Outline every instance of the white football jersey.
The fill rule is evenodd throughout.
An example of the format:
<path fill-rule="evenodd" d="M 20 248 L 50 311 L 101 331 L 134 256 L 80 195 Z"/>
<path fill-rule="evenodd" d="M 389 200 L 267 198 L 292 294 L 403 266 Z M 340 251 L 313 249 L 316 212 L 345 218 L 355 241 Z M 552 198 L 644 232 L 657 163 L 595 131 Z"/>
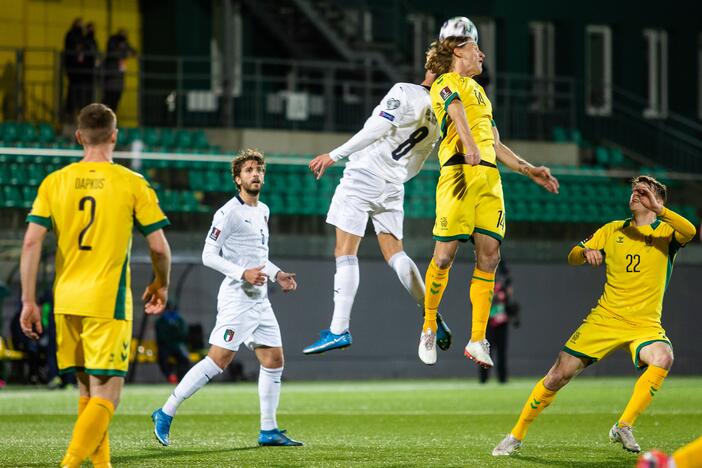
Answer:
<path fill-rule="evenodd" d="M 397 83 L 390 90 L 374 110 L 368 120 L 380 117 L 391 122 L 392 128 L 379 139 L 362 149 L 350 155 L 347 167 L 367 169 L 393 183 L 403 183 L 414 177 L 421 169 L 440 136 L 440 129 L 432 108 L 429 90 L 423 86 L 409 83 Z"/>
<path fill-rule="evenodd" d="M 268 228 L 269 208 L 263 203 L 259 201 L 256 207 L 248 205 L 237 195 L 215 212 L 211 228 L 205 240 L 205 252 L 209 247 L 215 247 L 227 264 L 220 268 L 212 266 L 227 275 L 221 284 L 218 296 L 218 309 L 250 308 L 253 303 L 267 302 L 267 284 L 256 286 L 241 279 L 244 270 L 265 265 L 264 272 L 273 278 L 279 269 L 268 260 L 269 248 L 268 249 L 269 232 Z"/>

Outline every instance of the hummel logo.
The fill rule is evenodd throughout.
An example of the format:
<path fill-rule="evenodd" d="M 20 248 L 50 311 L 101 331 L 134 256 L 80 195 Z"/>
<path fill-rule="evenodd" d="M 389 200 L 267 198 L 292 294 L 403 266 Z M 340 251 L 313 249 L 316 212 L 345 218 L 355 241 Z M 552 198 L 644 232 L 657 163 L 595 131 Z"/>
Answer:
<path fill-rule="evenodd" d="M 624 236 L 618 236 L 616 242 L 620 244 L 622 244 L 624 241 Z"/>

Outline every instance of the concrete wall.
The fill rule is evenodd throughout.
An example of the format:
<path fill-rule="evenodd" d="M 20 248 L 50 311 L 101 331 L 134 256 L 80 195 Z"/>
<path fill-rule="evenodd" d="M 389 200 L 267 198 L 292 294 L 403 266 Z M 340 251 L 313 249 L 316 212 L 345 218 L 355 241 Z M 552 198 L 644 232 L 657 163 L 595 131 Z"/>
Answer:
<path fill-rule="evenodd" d="M 288 131 L 249 129 L 208 129 L 207 134 L 210 142 L 228 151 L 237 151 L 243 148 L 257 148 L 265 152 L 276 153 L 311 154 L 317 155 L 331 150 L 344 143 L 353 134 L 347 133 L 336 133 L 297 131 Z M 505 143 L 519 154 L 531 162 L 537 164 L 545 164 L 578 165 L 578 150 L 577 145 L 569 143 L 536 142 L 519 140 L 510 140 Z"/>
<path fill-rule="evenodd" d="M 354 343 L 349 349 L 318 356 L 303 356 L 301 349 L 317 339 L 319 330 L 328 327 L 332 311 L 333 260 L 301 258 L 273 258 L 281 267 L 298 274 L 299 288 L 295 294 L 283 294 L 273 285 L 270 297 L 281 327 L 286 356 L 286 376 L 290 379 L 317 379 L 458 377 L 475 378 L 477 368 L 463 357 L 462 349 L 468 339 L 470 308 L 468 304 L 468 279 L 473 267 L 467 260 L 473 254 L 466 248 L 459 254 L 461 259 L 454 267 L 440 310 L 454 332 L 454 344 L 448 352 L 440 352 L 438 364 L 430 368 L 424 365 L 415 357 L 421 322 L 419 310 L 397 280 L 392 270 L 381 260 L 360 260 L 361 282 L 352 315 L 351 327 Z M 510 329 L 509 365 L 510 375 L 541 375 L 547 371 L 563 344 L 597 301 L 604 281 L 604 269 L 576 268 L 560 263 L 515 263 L 510 265 L 513 276 L 516 300 L 522 305 L 522 326 L 517 329 Z M 679 374 L 702 373 L 702 351 L 698 343 L 702 333 L 696 289 L 702 267 L 679 265 L 675 270 L 664 305 L 663 324 L 675 346 L 676 360 L 673 372 Z M 215 320 L 217 291 L 222 277 L 214 271 L 197 266 L 187 279 L 180 301 L 181 309 L 188 322 L 202 322 L 207 337 Z M 636 375 L 627 352 L 618 352 L 585 372 L 590 375 Z M 139 292 L 149 277 L 147 265 L 137 265 L 134 270 L 134 290 Z M 252 353 L 242 349 L 239 357 L 247 372 L 253 372 L 258 368 Z M 154 369 L 143 369 L 138 380 L 154 378 Z M 174 268 L 174 285 L 185 267 L 179 265 Z M 427 258 L 416 258 L 421 272 L 426 270 Z M 136 314 L 135 331 L 142 315 Z"/>

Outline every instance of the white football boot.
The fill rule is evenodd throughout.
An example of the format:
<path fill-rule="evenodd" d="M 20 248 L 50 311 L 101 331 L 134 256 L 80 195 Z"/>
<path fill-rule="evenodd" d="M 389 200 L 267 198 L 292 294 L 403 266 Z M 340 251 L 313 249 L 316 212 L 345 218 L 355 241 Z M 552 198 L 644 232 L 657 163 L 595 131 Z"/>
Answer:
<path fill-rule="evenodd" d="M 420 338 L 418 349 L 418 356 L 422 362 L 428 365 L 433 365 L 437 362 L 436 339 L 436 335 L 430 328 L 422 331 Z"/>
<path fill-rule="evenodd" d="M 629 426 L 620 426 L 616 422 L 609 432 L 609 438 L 612 443 L 621 443 L 624 449 L 635 453 L 639 453 L 641 449 L 634 437 L 632 428 Z"/>
<path fill-rule="evenodd" d="M 487 369 L 493 367 L 493 362 L 490 356 L 490 345 L 486 339 L 479 341 L 469 341 L 465 348 L 464 353 L 465 356 L 475 362 L 483 368 Z"/>
<path fill-rule="evenodd" d="M 514 437 L 510 433 L 493 449 L 492 454 L 494 456 L 508 456 L 513 454 L 522 446 L 522 442 Z"/>

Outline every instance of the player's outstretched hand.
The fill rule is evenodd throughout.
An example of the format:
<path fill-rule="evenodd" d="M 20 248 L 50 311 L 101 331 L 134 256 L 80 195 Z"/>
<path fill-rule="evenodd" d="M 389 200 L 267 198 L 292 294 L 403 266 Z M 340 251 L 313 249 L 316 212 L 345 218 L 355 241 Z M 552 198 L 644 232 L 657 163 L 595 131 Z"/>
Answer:
<path fill-rule="evenodd" d="M 265 284 L 267 280 L 267 275 L 261 270 L 265 267 L 263 265 L 258 267 L 245 270 L 242 276 L 243 279 L 250 284 L 257 286 L 260 286 Z"/>
<path fill-rule="evenodd" d="M 295 280 L 295 273 L 289 273 L 281 271 L 276 274 L 276 280 L 281 287 L 284 292 L 288 292 L 295 291 L 297 287 L 297 284 Z"/>
<path fill-rule="evenodd" d="M 331 159 L 329 153 L 324 153 L 316 157 L 310 162 L 308 166 L 318 181 L 320 179 L 326 170 L 328 168 L 333 165 L 335 161 Z"/>
<path fill-rule="evenodd" d="M 663 208 L 663 204 L 657 200 L 655 195 L 649 187 L 645 184 L 637 184 L 634 189 L 639 201 L 645 208 L 654 212 L 659 215 L 662 213 Z"/>
<path fill-rule="evenodd" d="M 600 250 L 595 249 L 591 249 L 585 248 L 583 252 L 583 255 L 587 263 L 593 266 L 600 266 L 603 260 L 603 256 Z"/>
<path fill-rule="evenodd" d="M 537 166 L 539 167 L 534 167 L 529 170 L 528 175 L 535 183 L 543 187 L 548 191 L 555 194 L 559 194 L 559 183 L 557 179 L 551 175 L 550 168 L 543 166 Z"/>
<path fill-rule="evenodd" d="M 466 148 L 464 155 L 464 157 L 466 164 L 474 166 L 480 164 L 481 158 L 480 151 L 476 145 L 472 145 Z"/>
<path fill-rule="evenodd" d="M 159 281 L 155 280 L 151 284 L 147 286 L 142 296 L 142 300 L 146 301 L 144 309 L 146 314 L 153 315 L 157 315 L 163 312 L 165 309 L 168 298 L 168 287 L 162 285 Z"/>
<path fill-rule="evenodd" d="M 41 321 L 41 311 L 39 307 L 34 301 L 30 303 L 23 303 L 23 305 L 20 317 L 20 326 L 23 333 L 28 337 L 37 341 L 43 332 Z"/>

